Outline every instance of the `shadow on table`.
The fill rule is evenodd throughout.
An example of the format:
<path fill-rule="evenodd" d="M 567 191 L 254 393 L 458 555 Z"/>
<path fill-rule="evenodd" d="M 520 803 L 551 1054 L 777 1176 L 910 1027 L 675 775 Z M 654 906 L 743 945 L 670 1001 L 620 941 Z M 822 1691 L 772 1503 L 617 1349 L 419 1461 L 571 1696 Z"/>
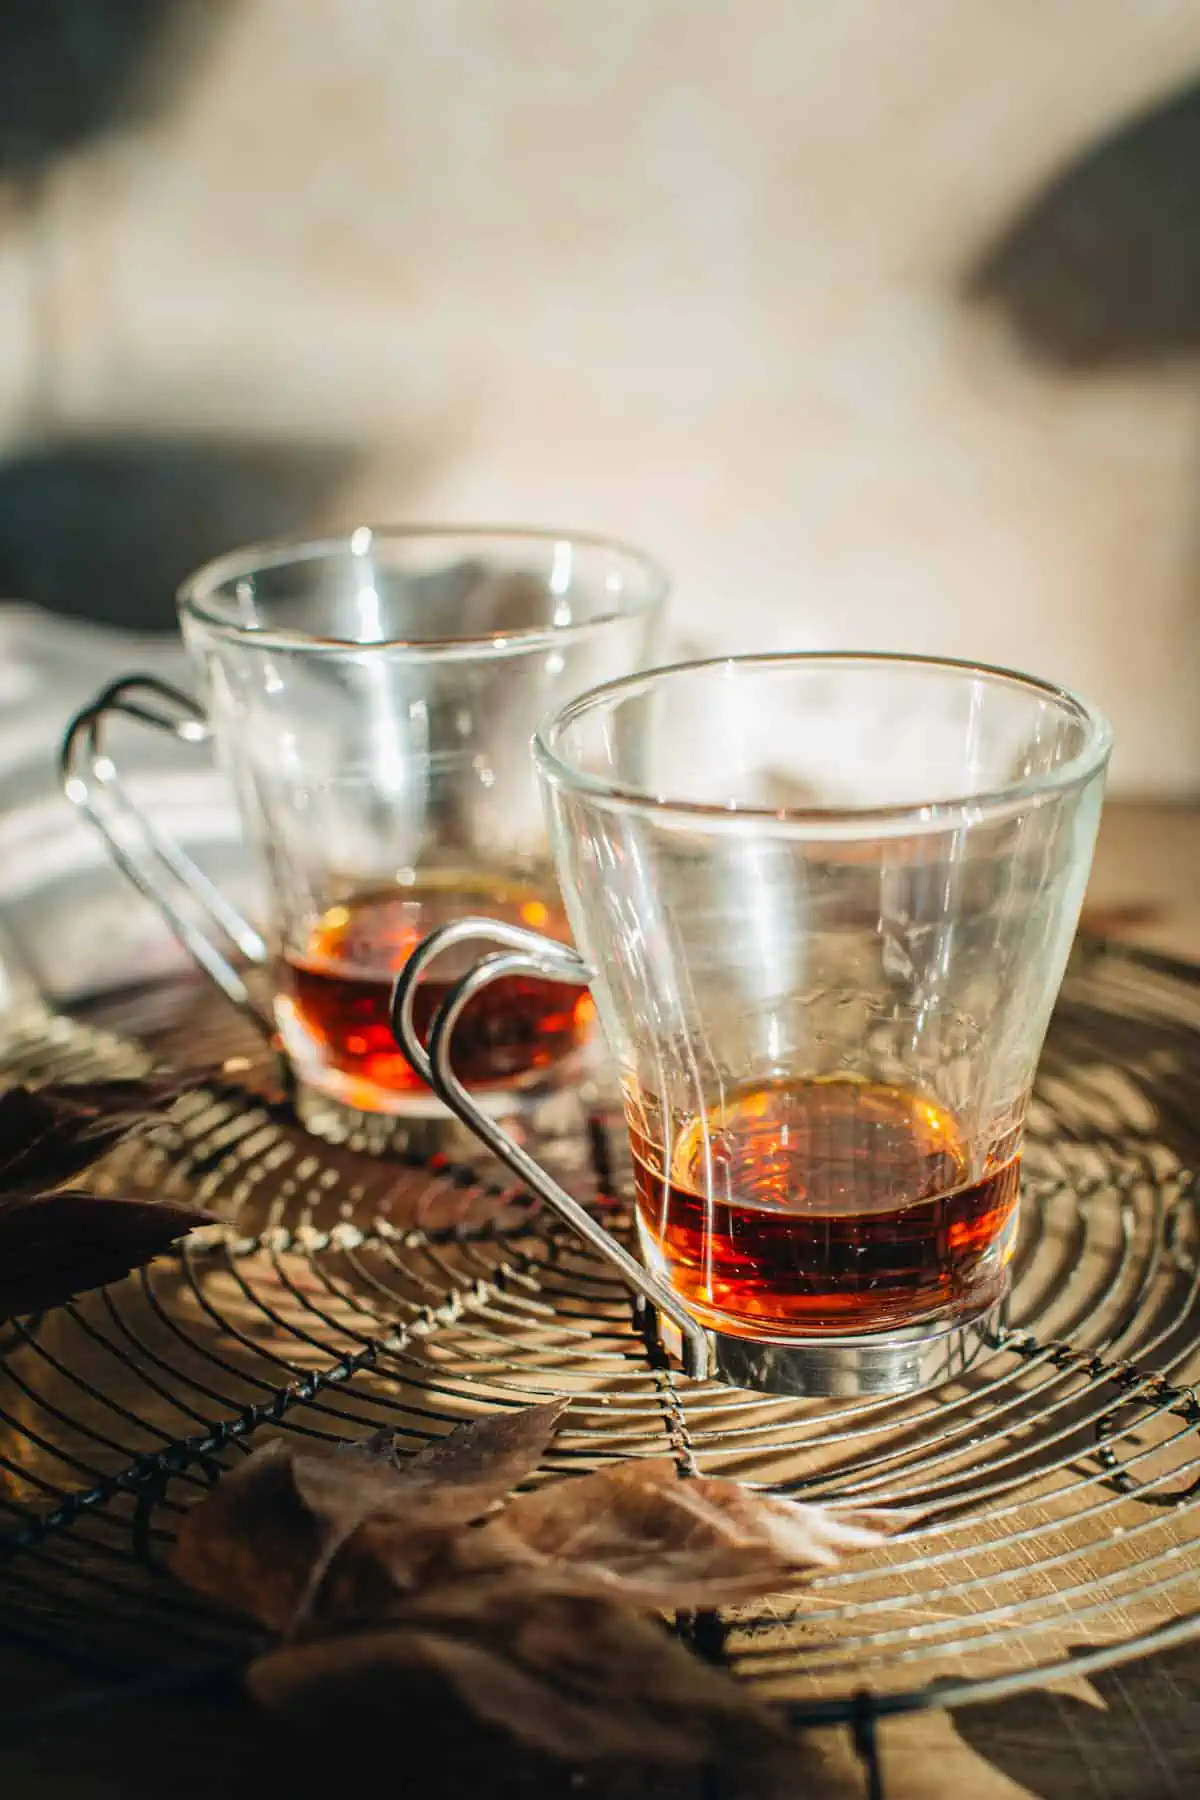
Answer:
<path fill-rule="evenodd" d="M 963 1708 L 952 1715 L 958 1733 L 986 1762 L 1040 1800 L 1173 1800 L 1200 1792 L 1200 1647 L 1200 1642 L 1093 1675 L 1088 1681 L 1098 1703 L 1093 1705 L 1081 1692 L 1043 1691 L 1017 1696 L 1005 1701 Z"/>
<path fill-rule="evenodd" d="M 509 1739 L 473 1721 L 430 1691 L 400 1695 L 381 1746 L 376 1715 L 366 1741 L 343 1714 L 335 1729 L 288 1730 L 254 1712 L 230 1681 L 209 1693 L 61 1713 L 54 1721 L 13 1735 L 0 1731 L 0 1793 L 10 1800 L 163 1800 L 263 1800 L 264 1794 L 292 1800 L 325 1800 L 344 1793 L 388 1796 L 420 1793 L 420 1800 L 660 1800 L 790 1800 L 811 1794 L 825 1800 L 850 1800 L 850 1788 L 824 1765 L 819 1753 L 797 1745 L 796 1758 L 763 1785 L 753 1777 L 625 1766 L 574 1771 L 522 1750 Z M 44 1704 L 62 1686 L 62 1672 L 48 1664 L 41 1670 L 22 1655 L 10 1667 L 26 1704 Z M 10 1669 L 0 1644 L 0 1682 Z"/>

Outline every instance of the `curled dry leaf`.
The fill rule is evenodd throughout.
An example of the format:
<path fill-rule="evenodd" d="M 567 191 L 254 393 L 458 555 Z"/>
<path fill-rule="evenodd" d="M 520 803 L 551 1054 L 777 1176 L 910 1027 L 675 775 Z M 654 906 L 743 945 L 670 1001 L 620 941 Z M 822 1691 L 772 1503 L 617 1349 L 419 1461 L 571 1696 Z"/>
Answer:
<path fill-rule="evenodd" d="M 403 1479 L 408 1504 L 415 1504 L 419 1497 L 436 1506 L 440 1518 L 447 1523 L 466 1524 L 477 1519 L 538 1468 L 569 1402 L 565 1398 L 467 1421 L 408 1457 L 398 1456 L 392 1433 L 381 1433 L 359 1443 L 344 1446 L 340 1454 L 390 1468 Z"/>
<path fill-rule="evenodd" d="M 208 1212 L 171 1202 L 121 1195 L 97 1195 L 67 1184 L 75 1182 L 98 1158 L 139 1127 L 153 1120 L 184 1090 L 183 1078 L 167 1077 L 148 1080 L 59 1085 L 36 1089 L 17 1087 L 0 1094 L 0 1318 L 47 1308 L 86 1290 L 120 1278 L 159 1255 L 196 1226 L 212 1221 Z"/>
<path fill-rule="evenodd" d="M 409 1585 L 442 1538 L 477 1519 L 539 1464 L 567 1402 L 558 1401 L 473 1421 L 407 1458 L 397 1454 L 392 1433 L 382 1433 L 324 1455 L 296 1452 L 277 1441 L 257 1451 L 225 1477 L 210 1496 L 186 1515 L 173 1552 L 172 1567 L 189 1586 L 252 1616 L 275 1631 L 291 1630 L 308 1611 L 333 1559 L 361 1525 L 389 1526 L 386 1553 L 371 1559 L 370 1583 L 381 1593 Z"/>
<path fill-rule="evenodd" d="M 329 1719 L 389 1731 L 404 1700 L 422 1717 L 413 1695 L 454 1696 L 477 1716 L 544 1752 L 578 1763 L 599 1758 L 694 1764 L 775 1754 L 785 1741 L 773 1716 L 729 1676 L 701 1662 L 645 1613 L 750 1598 L 793 1582 L 799 1572 L 879 1543 L 896 1522 L 891 1516 L 835 1514 L 757 1493 L 728 1480 L 682 1479 L 666 1459 L 615 1465 L 594 1475 L 544 1485 L 492 1514 L 495 1500 L 538 1465 L 564 1410 L 556 1403 L 467 1424 L 413 1456 L 401 1456 L 388 1433 L 319 1457 L 274 1445 L 250 1458 L 186 1517 L 174 1555 L 174 1569 L 193 1588 L 245 1610 L 283 1636 L 284 1643 L 252 1664 L 247 1684 L 261 1704 L 304 1723 Z"/>
<path fill-rule="evenodd" d="M 344 1719 L 347 1705 L 374 1718 L 386 1729 L 397 1687 L 410 1681 L 449 1686 L 472 1712 L 535 1748 L 573 1762 L 626 1759 L 671 1764 L 744 1761 L 781 1737 L 779 1725 L 748 1689 L 693 1656 L 659 1624 L 604 1598 L 544 1594 L 512 1582 L 431 1590 L 403 1604 L 391 1617 L 372 1625 L 288 1645 L 257 1660 L 248 1674 L 249 1691 L 265 1706 L 294 1720 Z"/>
<path fill-rule="evenodd" d="M 17 1085 L 0 1093 L 0 1196 L 16 1189 L 26 1193 L 60 1187 L 73 1179 L 124 1138 L 163 1113 L 195 1080 L 172 1075 L 136 1080 L 46 1085 L 35 1089 Z"/>
<path fill-rule="evenodd" d="M 322 1525 L 296 1493 L 293 1456 L 279 1440 L 262 1447 L 225 1476 L 208 1496 L 185 1514 L 171 1554 L 171 1567 L 178 1578 L 195 1591 L 252 1617 L 276 1632 L 288 1629 L 323 1548 Z"/>
<path fill-rule="evenodd" d="M 594 1475 L 553 1482 L 516 1497 L 481 1528 L 465 1532 L 432 1528 L 419 1537 L 410 1518 L 377 1514 L 360 1522 L 330 1554 L 309 1596 L 308 1610 L 313 1622 L 376 1618 L 416 1587 L 455 1589 L 463 1597 L 498 1583 L 559 1596 L 610 1598 L 638 1610 L 674 1611 L 721 1607 L 790 1588 L 807 1571 L 834 1566 L 845 1555 L 874 1549 L 908 1521 L 904 1513 L 830 1511 L 747 1489 L 734 1481 L 696 1477 L 682 1480 L 670 1459 L 649 1459 L 605 1468 Z"/>
<path fill-rule="evenodd" d="M 636 1607 L 673 1609 L 713 1607 L 757 1597 L 789 1584 L 806 1571 L 835 1565 L 845 1554 L 873 1549 L 906 1521 L 898 1513 L 835 1511 L 756 1491 L 728 1479 L 696 1477 L 681 1480 L 672 1460 L 658 1458 L 626 1462 L 578 1479 L 551 1484 L 516 1498 L 480 1536 L 493 1541 L 496 1555 L 521 1547 L 547 1583 L 576 1592 L 607 1592 Z"/>
<path fill-rule="evenodd" d="M 538 1467 L 568 1402 L 560 1400 L 466 1422 L 404 1459 L 397 1455 L 393 1434 L 383 1433 L 343 1449 L 336 1458 L 296 1458 L 293 1471 L 298 1493 L 324 1523 L 324 1546 L 297 1607 L 296 1623 L 312 1611 L 340 1549 L 359 1527 L 373 1526 L 372 1539 L 389 1538 L 385 1559 L 374 1556 L 375 1583 L 381 1592 L 412 1587 L 446 1535 L 474 1522 Z"/>
<path fill-rule="evenodd" d="M 0 1193 L 0 1319 L 47 1309 L 86 1291 L 121 1278 L 154 1259 L 196 1227 L 213 1221 L 208 1213 L 171 1202 L 69 1191 L 11 1198 Z"/>
<path fill-rule="evenodd" d="M 346 1457 L 297 1454 L 278 1439 L 257 1450 L 227 1474 L 209 1496 L 185 1515 L 171 1554 L 173 1573 L 196 1591 L 247 1614 L 276 1632 L 291 1631 L 313 1583 L 339 1545 L 366 1515 L 385 1510 L 403 1485 L 402 1476 L 388 1464 Z"/>

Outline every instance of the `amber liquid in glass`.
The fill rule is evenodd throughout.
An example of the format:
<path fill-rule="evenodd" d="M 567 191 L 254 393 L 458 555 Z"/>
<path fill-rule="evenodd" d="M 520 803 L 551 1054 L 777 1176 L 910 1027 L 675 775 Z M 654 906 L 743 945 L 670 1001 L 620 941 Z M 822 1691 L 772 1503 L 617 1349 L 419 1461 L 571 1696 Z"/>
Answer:
<path fill-rule="evenodd" d="M 854 1334 L 977 1314 L 1001 1298 L 1015 1238 L 1019 1181 L 1019 1126 L 994 1146 L 978 1179 L 970 1180 L 967 1150 L 953 1116 L 926 1098 L 900 1087 L 838 1077 L 774 1083 L 737 1094 L 702 1117 L 675 1123 L 669 1168 L 663 1169 L 656 1101 L 633 1090 L 625 1101 L 633 1152 L 639 1230 L 645 1258 L 702 1321 L 747 1336 Z"/>
<path fill-rule="evenodd" d="M 396 1043 L 388 1018 L 394 978 L 418 944 L 434 929 L 458 917 L 481 913 L 569 942 L 567 924 L 557 897 L 520 884 L 445 877 L 433 883 L 371 888 L 329 908 L 312 928 L 302 949 L 286 951 L 280 961 L 278 1006 L 284 1044 L 304 1074 L 319 1068 L 337 1075 L 337 1092 L 350 1103 L 371 1109 L 373 1088 L 395 1095 L 427 1092 Z M 473 1089 L 519 1084 L 559 1061 L 586 1040 L 594 1011 L 588 990 L 530 975 L 499 979 L 477 996 L 456 1025 L 452 1061 L 461 1079 Z M 423 1042 L 437 1009 L 466 970 L 490 948 L 480 939 L 447 952 L 416 990 L 415 1021 Z"/>

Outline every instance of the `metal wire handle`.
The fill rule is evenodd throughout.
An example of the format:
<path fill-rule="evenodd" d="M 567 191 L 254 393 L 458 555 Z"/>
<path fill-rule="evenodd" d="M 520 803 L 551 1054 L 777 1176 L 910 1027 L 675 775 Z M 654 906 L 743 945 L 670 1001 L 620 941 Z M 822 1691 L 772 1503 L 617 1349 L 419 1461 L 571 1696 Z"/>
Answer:
<path fill-rule="evenodd" d="M 453 1070 L 451 1056 L 453 1032 L 464 1010 L 484 988 L 502 977 L 530 974 L 570 985 L 587 984 L 591 971 L 573 949 L 520 927 L 483 917 L 466 917 L 435 930 L 408 959 L 393 988 L 390 1017 L 392 1031 L 409 1062 L 447 1108 L 511 1170 L 515 1176 L 618 1272 L 625 1283 L 671 1321 L 681 1336 L 686 1373 L 700 1379 L 710 1374 L 710 1350 L 706 1330 L 689 1315 L 669 1287 L 654 1276 L 493 1119 L 478 1107 Z M 421 1043 L 413 1016 L 416 991 L 427 967 L 453 945 L 481 938 L 510 946 L 481 958 L 454 986 L 433 1018 L 427 1050 Z"/>
<path fill-rule="evenodd" d="M 115 715 L 147 725 L 184 743 L 199 744 L 211 741 L 211 729 L 199 705 L 186 693 L 154 677 L 133 674 L 113 681 L 70 721 L 62 741 L 58 765 L 64 794 L 101 833 L 117 866 L 158 911 L 181 944 L 233 1005 L 270 1041 L 274 1023 L 258 1005 L 228 951 L 257 966 L 268 961 L 268 944 L 176 842 L 162 834 L 128 792 L 113 760 L 104 747 L 105 725 Z"/>

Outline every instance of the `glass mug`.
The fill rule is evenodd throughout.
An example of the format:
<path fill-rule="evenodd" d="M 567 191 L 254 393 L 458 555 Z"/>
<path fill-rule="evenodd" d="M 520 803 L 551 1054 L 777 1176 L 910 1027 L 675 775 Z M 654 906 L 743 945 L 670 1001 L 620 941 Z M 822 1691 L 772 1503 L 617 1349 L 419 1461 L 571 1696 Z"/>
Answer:
<path fill-rule="evenodd" d="M 396 1047 L 388 1016 L 392 983 L 407 954 L 434 927 L 467 912 L 527 924 L 564 941 L 569 934 L 550 863 L 545 822 L 527 744 L 538 719 L 580 690 L 646 665 L 667 590 L 662 573 L 644 556 L 609 542 L 550 532 L 471 530 L 374 530 L 364 526 L 345 538 L 245 549 L 212 563 L 186 581 L 178 598 L 182 633 L 199 672 L 201 703 L 150 678 L 130 677 L 108 687 L 70 724 L 61 754 L 66 793 L 103 832 L 114 858 L 224 994 L 283 1050 L 310 1124 L 339 1102 L 358 1114 L 445 1115 Z M 190 742 L 207 741 L 234 788 L 242 830 L 265 871 L 268 917 L 260 932 L 130 798 L 108 746 L 108 725 L 123 716 Z M 515 1096 L 563 1082 L 589 1031 L 593 1008 L 587 988 L 522 974 L 497 987 L 460 1050 L 459 1068 L 491 1107 L 511 1108 Z M 269 970 L 271 998 L 265 1007 L 245 977 L 247 964 Z"/>
<path fill-rule="evenodd" d="M 959 1369 L 994 1334 L 1016 1236 L 1022 1126 L 1039 1054 L 1067 961 L 1090 868 L 1110 747 L 1108 725 L 1086 702 L 1020 674 L 931 659 L 820 654 L 746 657 L 682 665 L 616 681 L 570 701 L 533 739 L 560 886 L 577 951 L 518 927 L 463 919 L 434 935 L 407 963 L 393 997 L 393 1027 L 407 1054 L 451 1109 L 652 1302 L 667 1340 L 686 1352 L 687 1367 L 748 1386 L 795 1393 L 902 1392 Z M 480 1112 L 452 1069 L 453 1044 L 490 985 L 523 976 L 589 984 L 620 1078 L 632 1155 L 639 1262 Z M 473 936 L 503 944 L 446 995 L 424 1046 L 416 1025 L 424 974 Z"/>

